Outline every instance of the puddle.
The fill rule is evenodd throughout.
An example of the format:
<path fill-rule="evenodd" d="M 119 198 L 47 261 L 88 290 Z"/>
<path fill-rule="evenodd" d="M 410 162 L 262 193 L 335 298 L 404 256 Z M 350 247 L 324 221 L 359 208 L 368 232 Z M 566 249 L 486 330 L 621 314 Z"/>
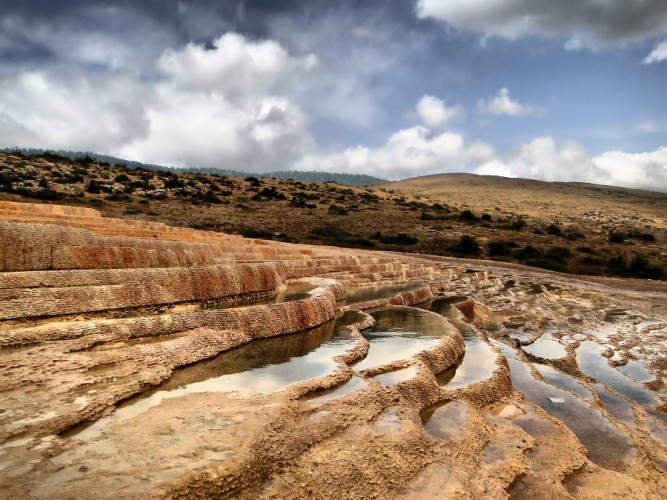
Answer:
<path fill-rule="evenodd" d="M 504 343 L 494 339 L 490 338 L 489 340 L 492 346 L 493 346 L 500 350 L 503 355 L 507 358 L 515 359 L 516 360 L 521 360 L 518 351 L 514 348 Z"/>
<path fill-rule="evenodd" d="M 297 383 L 330 375 L 340 366 L 332 359 L 346 351 L 357 342 L 347 327 L 351 316 L 356 316 L 358 312 L 354 311 L 349 316 L 347 312 L 338 320 L 309 331 L 268 339 L 262 339 L 223 353 L 209 360 L 176 370 L 169 380 L 157 387 L 119 405 L 114 413 L 83 429 L 76 428 L 65 435 L 84 441 L 98 436 L 106 426 L 113 422 L 126 420 L 145 412 L 166 400 L 198 393 L 214 392 L 231 393 L 237 397 L 245 398 L 282 391 Z"/>
<path fill-rule="evenodd" d="M 635 326 L 636 330 L 640 332 L 650 330 L 659 327 L 663 326 L 664 324 L 663 322 L 655 318 L 649 318 L 644 320 L 643 320 Z"/>
<path fill-rule="evenodd" d="M 440 384 L 451 390 L 458 389 L 490 378 L 498 367 L 495 362 L 498 356 L 488 344 L 482 341 L 474 343 L 466 343 L 466 350 L 461 363 L 445 371 L 437 377 Z M 455 370 L 453 376 L 446 373 L 451 370 Z"/>
<path fill-rule="evenodd" d="M 310 297 L 310 292 L 320 285 L 313 284 L 309 282 L 297 283 L 289 284 L 285 290 L 277 293 L 274 302 L 284 302 L 302 300 Z"/>
<path fill-rule="evenodd" d="M 370 385 L 367 379 L 354 375 L 348 381 L 332 389 L 325 391 L 320 391 L 308 395 L 301 399 L 308 401 L 313 404 L 318 404 L 342 398 L 353 393 L 361 391 L 369 387 Z"/>
<path fill-rule="evenodd" d="M 54 411 L 49 411 L 35 416 L 11 422 L 5 426 L 10 430 L 16 429 L 25 426 L 50 420 L 58 416 L 58 413 Z"/>
<path fill-rule="evenodd" d="M 653 393 L 608 364 L 607 359 L 600 354 L 607 349 L 592 341 L 585 341 L 580 344 L 576 351 L 577 363 L 581 370 L 588 375 L 612 388 L 620 394 L 638 403 L 648 405 L 656 405 L 656 399 Z"/>
<path fill-rule="evenodd" d="M 593 384 L 592 386 L 593 390 L 597 393 L 606 408 L 613 417 L 619 421 L 631 426 L 634 427 L 636 424 L 632 405 L 626 400 L 610 392 L 601 384 Z"/>
<path fill-rule="evenodd" d="M 446 317 L 462 334 L 465 344 L 465 353 L 458 363 L 439 374 L 437 378 L 440 385 L 446 385 L 448 389 L 457 389 L 490 378 L 497 368 L 496 361 L 498 355 L 491 346 L 480 338 L 474 328 L 459 319 L 460 317 L 457 309 L 444 299 L 435 299 L 428 309 Z"/>
<path fill-rule="evenodd" d="M 594 395 L 580 382 L 573 377 L 557 370 L 550 366 L 539 364 L 534 364 L 534 367 L 539 371 L 545 382 L 560 388 L 574 393 L 586 400 L 592 400 Z"/>
<path fill-rule="evenodd" d="M 367 314 L 360 311 L 350 310 L 352 311 L 347 311 L 337 318 L 335 322 L 335 328 L 337 331 L 337 335 L 341 336 L 345 334 L 345 328 L 351 325 L 356 323 L 360 323 L 365 320 Z"/>
<path fill-rule="evenodd" d="M 523 346 L 523 350 L 529 354 L 544 359 L 560 359 L 566 357 L 567 353 L 563 345 L 556 341 L 549 339 L 540 338 L 528 345 Z"/>
<path fill-rule="evenodd" d="M 511 418 L 519 416 L 523 414 L 523 411 L 518 407 L 512 404 L 508 404 L 499 407 L 491 411 L 491 415 L 501 418 Z"/>
<path fill-rule="evenodd" d="M 554 433 L 557 429 L 556 425 L 540 417 L 532 410 L 530 413 L 513 419 L 512 424 L 516 425 L 533 437 L 533 438 L 538 439 L 546 437 Z"/>
<path fill-rule="evenodd" d="M 462 433 L 466 425 L 468 418 L 468 406 L 464 403 L 457 401 L 453 401 L 438 406 L 434 406 L 426 409 L 421 412 L 421 417 L 424 429 L 427 434 L 435 439 L 448 440 Z"/>
<path fill-rule="evenodd" d="M 416 378 L 420 373 L 419 367 L 411 366 L 407 368 L 386 373 L 373 377 L 376 381 L 387 387 L 395 385 Z"/>
<path fill-rule="evenodd" d="M 507 331 L 507 336 L 512 339 L 519 341 L 522 345 L 527 344 L 533 340 L 535 336 L 535 331 L 524 331 L 511 329 Z"/>
<path fill-rule="evenodd" d="M 631 378 L 640 383 L 644 383 L 654 381 L 656 377 L 647 370 L 641 362 L 634 360 L 628 360 L 626 364 L 618 367 L 618 371 L 619 370 Z"/>
<path fill-rule="evenodd" d="M 371 313 L 376 321 L 375 326 L 369 330 L 364 331 L 363 335 L 371 344 L 367 356 L 353 366 L 354 370 L 361 371 L 406 359 L 424 350 L 434 347 L 440 343 L 440 339 L 446 332 L 445 326 L 438 316 L 423 310 L 409 307 L 390 307 Z"/>
<path fill-rule="evenodd" d="M 308 282 L 300 282 L 287 285 L 286 289 L 282 291 L 278 291 L 276 295 L 268 299 L 258 301 L 254 301 L 249 305 L 263 305 L 277 303 L 281 303 L 302 300 L 310 297 L 310 292 L 319 286 L 321 286 Z"/>
<path fill-rule="evenodd" d="M 607 342 L 611 336 L 615 336 L 618 332 L 618 326 L 614 325 L 604 325 L 595 329 L 585 329 L 584 333 L 591 335 L 603 342 Z"/>
<path fill-rule="evenodd" d="M 374 286 L 350 288 L 346 289 L 346 304 L 352 304 L 381 299 L 388 299 L 402 292 L 411 291 L 415 290 L 423 286 L 423 283 L 419 282 L 412 282 L 407 283 L 383 286 Z"/>
<path fill-rule="evenodd" d="M 400 431 L 403 426 L 403 422 L 401 418 L 399 408 L 392 408 L 385 411 L 378 420 L 373 427 L 377 431 L 384 433 L 395 433 Z"/>
<path fill-rule="evenodd" d="M 615 470 L 621 471 L 625 469 L 634 452 L 634 448 L 628 438 L 615 428 L 600 412 L 570 393 L 535 379 L 526 363 L 508 358 L 513 384 L 516 389 L 523 392 L 527 400 L 541 407 L 551 415 L 560 420 L 575 433 L 581 442 L 588 450 L 589 459 L 601 466 Z"/>
<path fill-rule="evenodd" d="M 505 459 L 505 453 L 503 448 L 497 443 L 493 441 L 489 441 L 482 451 L 480 455 L 480 461 L 486 464 L 491 465 L 501 462 Z"/>
<path fill-rule="evenodd" d="M 650 432 L 653 438 L 660 442 L 667 447 L 667 425 L 662 421 L 656 417 L 655 413 L 650 413 L 646 420 L 646 425 Z"/>

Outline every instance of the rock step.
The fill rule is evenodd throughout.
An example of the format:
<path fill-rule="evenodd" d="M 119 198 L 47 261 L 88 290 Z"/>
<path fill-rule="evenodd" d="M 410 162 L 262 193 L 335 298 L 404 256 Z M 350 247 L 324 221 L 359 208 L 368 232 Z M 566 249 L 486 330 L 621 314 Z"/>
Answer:
<path fill-rule="evenodd" d="M 0 321 L 14 319 L 67 315 L 145 307 L 152 307 L 241 296 L 254 293 L 271 292 L 283 283 L 284 275 L 277 266 L 264 264 L 246 265 L 151 270 L 153 272 L 138 272 L 133 275 L 124 272 L 118 281 L 127 280 L 120 283 L 96 285 L 83 285 L 62 287 L 16 288 L 0 290 Z"/>

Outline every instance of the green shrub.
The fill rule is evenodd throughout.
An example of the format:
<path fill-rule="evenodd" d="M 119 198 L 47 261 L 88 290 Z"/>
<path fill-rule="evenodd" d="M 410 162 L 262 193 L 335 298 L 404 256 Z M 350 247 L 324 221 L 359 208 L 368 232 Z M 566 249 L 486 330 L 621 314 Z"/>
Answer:
<path fill-rule="evenodd" d="M 604 265 L 604 261 L 597 257 L 587 256 L 580 259 L 581 263 L 587 266 L 599 266 Z"/>
<path fill-rule="evenodd" d="M 612 230 L 610 232 L 609 230 L 608 238 L 609 242 L 613 243 L 617 243 L 621 244 L 625 242 L 626 238 L 626 236 L 624 233 Z"/>
<path fill-rule="evenodd" d="M 49 188 L 41 189 L 35 191 L 29 192 L 28 196 L 38 199 L 48 201 L 56 201 L 62 199 L 62 194 L 53 190 Z"/>
<path fill-rule="evenodd" d="M 572 252 L 569 248 L 560 246 L 550 248 L 547 252 L 546 255 L 552 258 L 561 259 L 567 259 L 573 256 Z"/>
<path fill-rule="evenodd" d="M 610 259 L 607 264 L 607 271 L 612 274 L 620 276 L 627 276 L 629 273 L 629 267 L 626 261 L 624 256 L 618 256 Z"/>
<path fill-rule="evenodd" d="M 405 233 L 400 233 L 394 236 L 382 236 L 379 238 L 380 242 L 384 244 L 399 245 L 403 245 L 407 246 L 416 244 L 418 242 L 418 238 L 412 236 Z"/>
<path fill-rule="evenodd" d="M 284 194 L 276 190 L 275 185 L 270 188 L 264 188 L 260 191 L 253 195 L 251 199 L 255 201 L 266 200 L 285 200 L 288 198 Z"/>
<path fill-rule="evenodd" d="M 259 187 L 263 184 L 261 182 L 258 178 L 251 176 L 245 178 L 245 181 L 251 184 L 252 186 Z"/>
<path fill-rule="evenodd" d="M 571 230 L 566 233 L 565 236 L 566 239 L 573 241 L 585 239 L 586 237 L 583 233 L 579 231 Z"/>
<path fill-rule="evenodd" d="M 511 251 L 510 246 L 507 241 L 490 241 L 487 246 L 487 251 L 489 256 L 504 256 L 509 255 Z"/>
<path fill-rule="evenodd" d="M 222 202 L 218 196 L 211 190 L 209 190 L 203 195 L 202 199 L 206 202 L 212 204 L 221 204 Z"/>
<path fill-rule="evenodd" d="M 105 197 L 106 200 L 113 201 L 130 201 L 131 197 L 126 194 L 120 193 L 113 193 L 106 196 Z"/>
<path fill-rule="evenodd" d="M 629 268 L 630 276 L 647 279 L 665 279 L 666 273 L 664 267 L 657 265 L 652 265 L 644 255 L 636 254 L 630 263 Z"/>
<path fill-rule="evenodd" d="M 20 180 L 16 175 L 10 172 L 5 171 L 1 171 L 3 172 L 0 172 L 0 186 L 11 186 L 12 183 L 17 182 Z"/>
<path fill-rule="evenodd" d="M 91 179 L 88 183 L 86 187 L 86 191 L 91 194 L 100 194 L 101 190 L 101 187 L 99 183 L 95 179 Z"/>
<path fill-rule="evenodd" d="M 445 220 L 447 216 L 443 215 L 435 214 L 428 212 L 422 212 L 420 216 L 420 219 L 426 221 Z"/>
<path fill-rule="evenodd" d="M 335 204 L 331 204 L 328 209 L 328 213 L 334 215 L 348 215 L 349 211 L 343 207 L 339 206 Z"/>
<path fill-rule="evenodd" d="M 541 256 L 542 252 L 535 247 L 531 245 L 526 245 L 523 249 L 515 251 L 514 255 L 518 260 L 523 260 L 531 258 L 535 258 Z"/>
<path fill-rule="evenodd" d="M 587 246 L 579 246 L 575 249 L 580 252 L 591 255 L 599 255 L 599 254 L 594 248 Z"/>
<path fill-rule="evenodd" d="M 567 272 L 567 263 L 561 259 L 551 257 L 551 256 L 546 255 L 538 258 L 530 259 L 526 259 L 525 264 L 527 265 L 555 271 L 560 272 Z"/>
<path fill-rule="evenodd" d="M 167 189 L 175 189 L 183 187 L 184 185 L 177 175 L 173 175 L 169 177 L 164 181 L 164 188 Z"/>
<path fill-rule="evenodd" d="M 646 233 L 638 230 L 630 230 L 626 235 L 627 238 L 637 239 L 638 240 L 648 242 L 655 242 L 656 238 L 654 234 L 650 233 Z"/>
<path fill-rule="evenodd" d="M 561 229 L 558 225 L 554 224 L 551 224 L 547 229 L 547 234 L 559 237 L 563 237 L 563 233 Z"/>
<path fill-rule="evenodd" d="M 326 244 L 337 246 L 363 248 L 372 248 L 376 246 L 374 242 L 354 234 L 342 229 L 328 226 L 324 227 L 317 227 L 310 231 L 309 238 L 312 239 L 322 241 Z"/>
<path fill-rule="evenodd" d="M 468 235 L 462 235 L 459 239 L 457 243 L 450 248 L 451 251 L 456 254 L 468 256 L 473 256 L 481 254 L 481 249 L 479 244 L 474 236 Z"/>
<path fill-rule="evenodd" d="M 459 220 L 463 222 L 472 222 L 476 220 L 477 220 L 477 216 L 470 210 L 465 210 L 459 214 Z"/>

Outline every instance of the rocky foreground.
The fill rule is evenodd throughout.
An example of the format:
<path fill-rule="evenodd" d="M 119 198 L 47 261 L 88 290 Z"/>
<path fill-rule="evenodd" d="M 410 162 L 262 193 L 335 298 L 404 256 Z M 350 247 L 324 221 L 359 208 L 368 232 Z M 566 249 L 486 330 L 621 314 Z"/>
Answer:
<path fill-rule="evenodd" d="M 0 202 L 0 490 L 6 498 L 261 497 L 550 498 L 667 497 L 667 408 L 664 381 L 667 376 L 667 294 L 660 284 L 598 281 L 530 270 L 420 256 L 270 242 L 149 223 L 105 218 L 92 209 Z"/>

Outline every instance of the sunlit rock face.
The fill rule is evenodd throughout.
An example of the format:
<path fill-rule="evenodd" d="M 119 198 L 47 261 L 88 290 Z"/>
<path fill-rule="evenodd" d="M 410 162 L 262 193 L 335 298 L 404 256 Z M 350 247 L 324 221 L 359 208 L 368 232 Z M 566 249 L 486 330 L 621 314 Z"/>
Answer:
<path fill-rule="evenodd" d="M 667 372 L 667 293 L 659 283 L 645 283 L 642 288 L 485 264 L 467 270 L 465 262 L 425 256 L 289 244 L 167 226 L 159 223 L 105 218 L 88 208 L 0 202 L 0 489 L 17 498 L 168 497 L 408 497 L 545 498 L 626 496 L 636 498 L 667 498 L 667 421 L 664 382 Z"/>

